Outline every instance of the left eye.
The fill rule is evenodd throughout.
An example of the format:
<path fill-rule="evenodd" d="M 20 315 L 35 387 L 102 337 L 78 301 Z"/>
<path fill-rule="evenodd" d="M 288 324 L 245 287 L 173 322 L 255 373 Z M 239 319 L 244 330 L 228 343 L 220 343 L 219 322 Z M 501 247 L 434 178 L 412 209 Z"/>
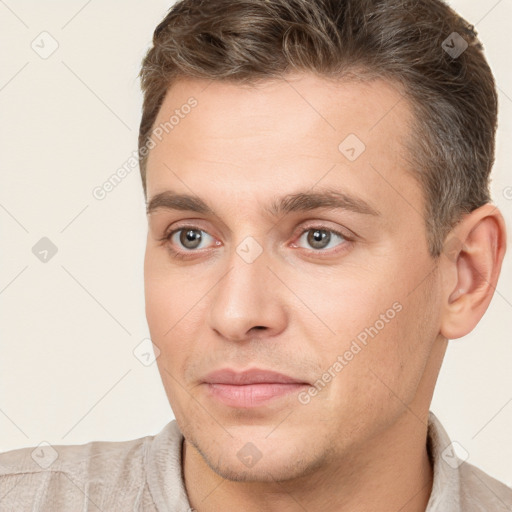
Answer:
<path fill-rule="evenodd" d="M 165 237 L 167 239 L 172 241 L 172 239 L 175 234 L 179 234 L 179 242 L 187 249 L 191 250 L 198 249 L 203 239 L 202 233 L 208 234 L 206 232 L 200 229 L 192 227 L 186 227 L 175 230 Z"/>
<path fill-rule="evenodd" d="M 316 250 L 326 249 L 331 241 L 335 238 L 339 238 L 342 242 L 348 240 L 342 234 L 336 231 L 329 229 L 325 229 L 321 227 L 315 227 L 311 228 L 308 228 L 302 231 L 299 239 L 301 239 L 306 235 L 306 240 L 308 244 Z M 330 235 L 334 233 L 334 237 Z"/>

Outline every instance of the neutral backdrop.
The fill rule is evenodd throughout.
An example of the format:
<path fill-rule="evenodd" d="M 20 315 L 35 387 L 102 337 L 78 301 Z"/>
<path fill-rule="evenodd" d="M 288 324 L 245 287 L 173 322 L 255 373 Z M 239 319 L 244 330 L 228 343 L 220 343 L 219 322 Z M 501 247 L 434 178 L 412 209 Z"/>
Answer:
<path fill-rule="evenodd" d="M 0 359 L 0 451 L 36 445 L 43 441 L 55 444 L 79 444 L 94 440 L 126 440 L 157 433 L 173 416 L 162 387 L 156 364 L 145 365 L 135 356 L 144 352 L 149 334 L 145 318 L 143 288 L 143 261 L 146 227 L 143 195 L 138 167 L 101 201 L 92 192 L 135 155 L 142 100 L 137 76 L 141 60 L 150 43 L 153 31 L 172 3 L 159 0 L 83 0 L 43 2 L 32 0 L 0 0 L 0 155 L 1 161 L 0 213 L 1 231 L 0 301 L 1 348 Z M 438 416 L 464 457 L 495 477 L 512 486 L 512 339 L 512 289 L 511 254 L 507 254 L 497 290 L 485 317 L 468 337 L 450 341 L 431 408 Z M 510 26 L 512 1 L 453 0 L 450 4 L 474 25 L 484 44 L 499 87 L 500 110 L 497 156 L 492 187 L 494 201 L 504 214 L 509 231 L 512 224 L 512 132 L 512 92 Z"/>

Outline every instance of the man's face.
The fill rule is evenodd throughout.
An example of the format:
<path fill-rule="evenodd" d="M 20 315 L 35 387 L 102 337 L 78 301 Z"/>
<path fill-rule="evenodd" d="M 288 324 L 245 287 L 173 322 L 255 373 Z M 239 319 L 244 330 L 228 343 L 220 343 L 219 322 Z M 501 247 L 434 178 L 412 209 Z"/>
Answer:
<path fill-rule="evenodd" d="M 157 362 L 169 401 L 184 436 L 203 456 L 209 466 L 225 478 L 263 480 L 293 478 L 345 456 L 358 454 L 399 419 L 412 413 L 425 420 L 439 364 L 432 350 L 439 332 L 439 311 L 434 307 L 440 291 L 433 260 L 429 257 L 422 214 L 424 201 L 420 188 L 408 173 L 403 143 L 410 134 L 410 111 L 406 100 L 387 82 L 332 84 L 311 75 L 297 75 L 251 88 L 237 84 L 183 80 L 170 87 L 154 127 L 174 117 L 173 126 L 150 152 L 147 170 L 147 202 L 165 192 L 189 195 L 206 203 L 214 213 L 156 207 L 149 216 L 145 271 L 146 313 L 152 340 L 161 352 Z M 211 371 L 227 368 L 240 372 L 252 368 L 276 371 L 308 384 L 300 386 L 274 387 L 275 396 L 256 398 L 263 388 L 254 386 L 232 399 L 234 386 L 216 387 L 204 382 Z M 346 196 L 345 208 L 323 207 L 305 210 L 290 208 L 274 216 L 268 208 L 283 197 L 300 193 L 320 194 L 330 189 Z M 183 107 L 192 96 L 198 103 L 192 108 Z M 171 249 L 185 257 L 176 259 Z M 174 231 L 168 240 L 160 240 Z"/>

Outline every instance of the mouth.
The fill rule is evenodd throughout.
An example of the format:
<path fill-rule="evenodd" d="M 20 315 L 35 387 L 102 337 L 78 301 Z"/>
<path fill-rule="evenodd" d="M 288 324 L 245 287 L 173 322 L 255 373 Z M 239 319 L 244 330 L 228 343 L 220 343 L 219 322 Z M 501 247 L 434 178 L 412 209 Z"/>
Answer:
<path fill-rule="evenodd" d="M 206 376 L 203 383 L 207 386 L 208 394 L 212 399 L 229 406 L 239 408 L 251 408 L 261 406 L 272 400 L 283 398 L 308 386 L 310 383 L 277 372 L 255 369 L 239 372 L 229 369 L 223 369 L 211 373 Z"/>

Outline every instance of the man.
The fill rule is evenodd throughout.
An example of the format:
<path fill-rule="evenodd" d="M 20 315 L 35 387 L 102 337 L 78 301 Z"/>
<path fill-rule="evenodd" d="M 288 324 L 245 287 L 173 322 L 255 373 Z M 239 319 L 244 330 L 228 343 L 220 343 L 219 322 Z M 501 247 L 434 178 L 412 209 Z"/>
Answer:
<path fill-rule="evenodd" d="M 512 489 L 457 457 L 442 425 L 429 408 L 448 340 L 468 335 L 483 316 L 492 298 L 505 253 L 506 231 L 502 215 L 489 199 L 488 183 L 494 157 L 497 99 L 493 78 L 473 29 L 441 1 L 281 0 L 185 0 L 174 5 L 156 31 L 141 72 L 144 101 L 139 141 L 142 182 L 147 203 L 148 233 L 145 263 L 146 314 L 162 380 L 176 418 L 157 435 L 126 442 L 93 442 L 80 446 L 55 446 L 58 458 L 42 469 L 28 447 L 1 455 L 4 510 L 313 511 L 453 512 L 512 510 Z"/>

